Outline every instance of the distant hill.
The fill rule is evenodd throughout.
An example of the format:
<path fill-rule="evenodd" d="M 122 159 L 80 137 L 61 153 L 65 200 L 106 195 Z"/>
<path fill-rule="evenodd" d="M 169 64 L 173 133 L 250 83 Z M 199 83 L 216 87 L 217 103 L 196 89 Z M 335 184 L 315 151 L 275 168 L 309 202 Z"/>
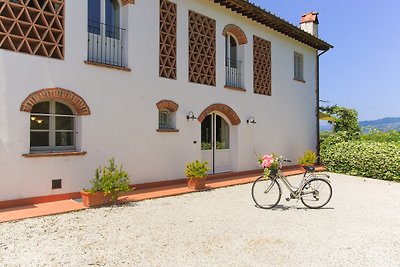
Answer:
<path fill-rule="evenodd" d="M 361 127 L 365 127 L 370 126 L 377 129 L 381 131 L 386 131 L 395 130 L 400 131 L 400 117 L 396 118 L 385 118 L 376 120 L 366 121 L 360 121 L 359 123 Z M 331 131 L 331 125 L 320 125 L 320 131 Z"/>
<path fill-rule="evenodd" d="M 396 117 L 398 118 L 385 118 L 376 120 L 368 121 L 360 121 L 359 123 L 361 127 L 365 127 L 370 126 L 382 131 L 386 131 L 395 130 L 400 131 L 400 117 Z"/>

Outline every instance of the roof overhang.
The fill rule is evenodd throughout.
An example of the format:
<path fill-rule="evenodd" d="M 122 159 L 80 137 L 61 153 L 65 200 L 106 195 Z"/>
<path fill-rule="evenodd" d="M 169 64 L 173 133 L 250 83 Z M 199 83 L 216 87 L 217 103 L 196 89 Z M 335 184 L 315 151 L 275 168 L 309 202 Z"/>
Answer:
<path fill-rule="evenodd" d="M 210 0 L 233 11 L 272 29 L 287 36 L 318 50 L 326 51 L 334 47 L 326 42 L 304 31 L 298 27 L 259 7 L 245 0 Z"/>

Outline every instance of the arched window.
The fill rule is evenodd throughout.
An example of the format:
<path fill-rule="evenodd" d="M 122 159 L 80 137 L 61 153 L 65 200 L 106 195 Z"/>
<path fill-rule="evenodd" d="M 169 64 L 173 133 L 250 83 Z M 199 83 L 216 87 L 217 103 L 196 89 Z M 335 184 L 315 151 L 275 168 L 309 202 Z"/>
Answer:
<path fill-rule="evenodd" d="M 180 131 L 176 128 L 176 112 L 178 109 L 179 105 L 174 102 L 175 101 L 167 100 L 161 100 L 163 101 L 159 101 L 156 105 L 158 109 L 158 127 L 157 132 L 176 132 Z"/>
<path fill-rule="evenodd" d="M 59 102 L 53 101 L 40 102 L 34 105 L 32 108 L 30 116 L 30 147 L 31 153 L 38 152 L 68 151 L 72 151 L 76 149 L 75 134 L 76 136 L 76 117 L 72 109 L 64 103 Z"/>
<path fill-rule="evenodd" d="M 226 34 L 225 41 L 225 48 L 226 62 L 225 66 L 226 70 L 226 85 L 228 86 L 240 88 L 242 87 L 241 74 L 241 67 L 238 54 L 238 47 L 239 49 L 238 43 L 234 36 L 230 34 Z"/>
<path fill-rule="evenodd" d="M 237 59 L 238 61 L 237 49 L 238 45 L 236 40 L 231 34 L 227 34 L 226 37 L 225 47 L 226 55 L 226 66 L 229 66 L 233 68 L 237 68 Z"/>
<path fill-rule="evenodd" d="M 245 34 L 242 29 L 235 25 L 229 24 L 223 30 L 222 34 L 225 38 L 225 56 L 226 60 L 225 62 L 226 74 L 226 78 L 225 85 L 228 87 L 243 88 L 243 83 L 244 83 L 242 75 L 244 73 L 243 62 L 241 62 L 245 59 L 244 54 L 244 45 L 247 44 L 247 38 Z"/>

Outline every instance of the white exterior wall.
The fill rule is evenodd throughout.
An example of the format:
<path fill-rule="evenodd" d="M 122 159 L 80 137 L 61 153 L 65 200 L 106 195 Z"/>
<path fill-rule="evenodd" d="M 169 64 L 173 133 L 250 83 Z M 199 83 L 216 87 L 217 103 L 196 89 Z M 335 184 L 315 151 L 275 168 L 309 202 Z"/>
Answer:
<path fill-rule="evenodd" d="M 187 121 L 186 116 L 190 110 L 197 116 L 210 105 L 220 103 L 230 106 L 240 117 L 241 124 L 231 127 L 231 151 L 232 171 L 252 170 L 258 168 L 255 152 L 259 154 L 276 152 L 294 161 L 307 149 L 316 149 L 315 82 L 316 50 L 254 22 L 209 1 L 189 0 L 176 0 L 178 8 L 177 80 L 159 78 L 159 0 L 135 0 L 136 4 L 122 7 L 123 27 L 127 29 L 128 38 L 128 66 L 133 71 L 127 72 L 83 64 L 87 54 L 87 1 L 66 0 L 65 21 L 65 61 L 13 52 L 0 49 L 0 201 L 5 200 L 73 192 L 89 187 L 96 167 L 106 164 L 109 158 L 114 157 L 130 175 L 133 184 L 184 178 L 185 163 L 201 158 L 201 124 L 197 121 Z M 22 101 L 31 93 L 41 89 L 59 87 L 74 91 L 83 98 L 91 109 L 91 115 L 79 117 L 78 150 L 87 151 L 85 156 L 38 158 L 26 158 L 21 155 L 29 152 L 30 124 L 29 113 L 19 111 Z M 216 20 L 217 24 L 217 87 L 188 83 L 188 8 Z M 244 45 L 244 81 L 246 92 L 225 89 L 225 59 L 223 29 L 228 24 L 235 24 L 244 31 L 248 39 L 248 44 Z M 272 96 L 253 94 L 253 35 L 269 40 L 272 48 Z M 179 133 L 158 133 L 158 110 L 155 103 L 165 99 L 175 101 L 179 106 L 176 115 L 176 127 Z M 304 83 L 293 80 L 293 56 L 294 50 L 304 55 Z M 62 179 L 62 189 L 51 190 L 51 179 Z M 252 115 L 258 123 L 248 125 L 245 120 Z"/>

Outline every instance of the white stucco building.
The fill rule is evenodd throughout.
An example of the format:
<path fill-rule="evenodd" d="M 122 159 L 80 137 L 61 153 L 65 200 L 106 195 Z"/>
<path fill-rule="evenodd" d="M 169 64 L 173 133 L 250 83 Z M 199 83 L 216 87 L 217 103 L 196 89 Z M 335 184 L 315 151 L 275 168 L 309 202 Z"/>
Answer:
<path fill-rule="evenodd" d="M 104 165 L 111 156 L 130 174 L 133 185 L 184 178 L 185 163 L 197 159 L 208 160 L 213 173 L 246 171 L 258 168 L 256 154 L 275 152 L 295 161 L 307 149 L 316 149 L 318 120 L 318 52 L 329 50 L 332 46 L 313 35 L 243 0 L 212 1 L 208 0 L 14 0 L 0 0 L 0 202 L 53 195 L 55 200 L 70 197 L 83 188 L 87 188 L 97 166 Z M 316 33 L 318 21 L 316 12 L 303 17 L 303 28 Z"/>

